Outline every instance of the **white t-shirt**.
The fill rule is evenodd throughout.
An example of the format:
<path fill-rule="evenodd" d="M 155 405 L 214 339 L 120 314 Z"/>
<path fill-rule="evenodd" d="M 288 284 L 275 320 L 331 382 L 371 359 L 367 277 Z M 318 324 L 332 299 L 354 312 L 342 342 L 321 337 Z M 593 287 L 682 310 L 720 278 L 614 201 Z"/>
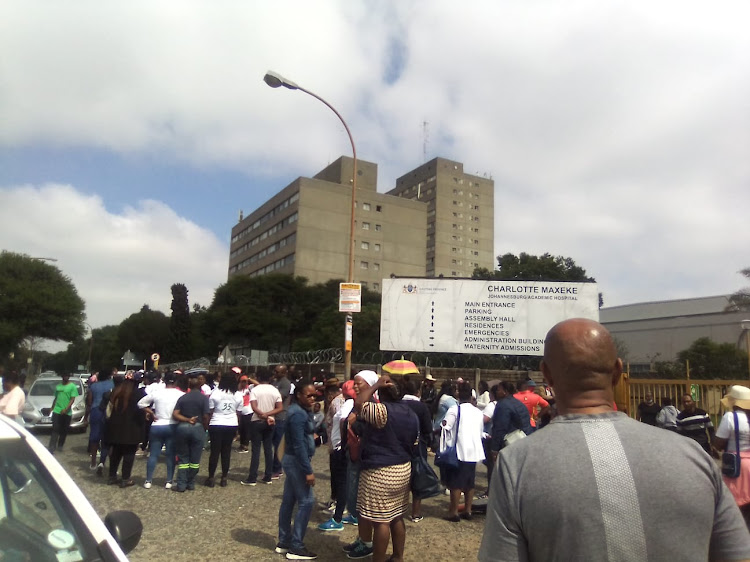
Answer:
<path fill-rule="evenodd" d="M 217 388 L 211 394 L 209 398 L 209 409 L 213 412 L 208 425 L 219 426 L 238 426 L 237 410 L 242 406 L 242 398 L 235 393 L 230 392 Z"/>
<path fill-rule="evenodd" d="M 256 385 L 249 385 L 248 387 L 242 390 L 238 390 L 236 393 L 242 402 L 242 404 L 238 410 L 241 415 L 251 415 L 253 412 L 250 402 L 251 398 L 250 399 L 251 390 Z"/>
<path fill-rule="evenodd" d="M 483 416 L 489 418 L 489 420 L 484 426 L 484 430 L 486 434 L 491 434 L 492 424 L 492 420 L 497 402 L 495 401 L 490 401 L 484 408 L 483 412 Z"/>
<path fill-rule="evenodd" d="M 482 412 L 470 403 L 462 403 L 458 406 L 453 406 L 448 410 L 444 419 L 445 423 L 443 429 L 445 446 L 449 446 L 455 443 L 459 461 L 470 462 L 478 462 L 485 459 L 484 449 L 482 443 L 482 436 L 484 424 Z M 456 422 L 459 406 L 461 410 L 457 436 L 453 430 Z"/>
<path fill-rule="evenodd" d="M 152 406 L 155 418 L 151 426 L 159 426 L 179 423 L 172 416 L 177 401 L 184 393 L 181 389 L 173 387 L 169 388 L 156 389 L 157 390 L 145 396 L 138 401 L 138 407 L 142 409 L 148 407 Z M 153 388 L 154 384 L 148 386 Z"/>
<path fill-rule="evenodd" d="M 25 394 L 23 390 L 20 386 L 17 386 L 9 392 L 3 395 L 0 399 L 0 413 L 14 419 L 22 414 L 25 404 Z"/>
<path fill-rule="evenodd" d="M 277 406 L 277 404 L 282 402 L 282 398 L 280 393 L 277 388 L 270 384 L 258 384 L 250 391 L 250 401 L 257 401 L 257 406 L 260 411 L 264 413 L 274 410 Z M 251 421 L 261 421 L 260 417 L 254 412 Z"/>
<path fill-rule="evenodd" d="M 724 415 L 716 432 L 716 437 L 728 440 L 726 452 L 736 452 L 734 416 L 734 412 L 727 412 Z M 739 424 L 739 434 L 740 452 L 750 451 L 750 423 L 748 423 L 747 415 L 742 411 L 736 411 Z"/>

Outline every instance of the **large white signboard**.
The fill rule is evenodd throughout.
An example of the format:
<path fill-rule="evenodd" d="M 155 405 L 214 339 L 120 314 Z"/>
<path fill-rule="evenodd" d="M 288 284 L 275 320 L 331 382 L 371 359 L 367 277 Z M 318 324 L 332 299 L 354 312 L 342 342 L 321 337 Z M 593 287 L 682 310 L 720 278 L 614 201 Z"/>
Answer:
<path fill-rule="evenodd" d="M 486 354 L 528 355 L 541 356 L 544 352 L 544 338 L 548 330 L 557 323 L 568 318 L 581 317 L 599 320 L 598 289 L 595 283 L 491 281 L 443 279 L 382 279 L 380 350 L 399 350 Z"/>

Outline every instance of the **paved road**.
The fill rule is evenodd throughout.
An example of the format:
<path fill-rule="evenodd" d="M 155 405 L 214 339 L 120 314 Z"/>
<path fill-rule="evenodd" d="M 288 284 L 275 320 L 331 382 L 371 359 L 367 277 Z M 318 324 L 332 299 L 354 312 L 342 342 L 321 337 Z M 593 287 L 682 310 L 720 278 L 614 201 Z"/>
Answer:
<path fill-rule="evenodd" d="M 202 485 L 205 478 L 208 453 L 204 452 L 197 488 L 194 492 L 177 493 L 164 489 L 166 470 L 162 459 L 156 470 L 153 487 L 148 491 L 142 487 L 145 476 L 145 458 L 137 458 L 133 473 L 137 486 L 124 489 L 106 485 L 106 478 L 98 477 L 89 470 L 86 452 L 87 436 L 83 434 L 70 435 L 64 452 L 57 456 L 102 517 L 109 511 L 124 509 L 132 510 L 140 516 L 145 527 L 140 544 L 130 555 L 131 561 L 172 562 L 176 559 L 193 561 L 234 560 L 282 560 L 283 556 L 273 553 L 277 535 L 277 520 L 284 480 L 274 481 L 272 485 L 242 486 L 238 482 L 247 475 L 251 455 L 233 452 L 228 487 L 208 489 Z M 475 518 L 472 522 L 450 523 L 440 519 L 447 513 L 448 497 L 442 496 L 425 501 L 424 508 L 425 520 L 416 524 L 407 521 L 406 560 L 475 560 L 484 523 L 483 518 Z M 356 528 L 346 528 L 343 532 L 321 533 L 314 527 L 327 518 L 327 512 L 315 508 L 306 537 L 307 547 L 321 555 L 319 560 L 347 560 L 340 547 L 356 538 Z M 327 501 L 330 491 L 327 450 L 320 448 L 313 460 L 316 477 L 316 496 L 321 504 Z M 483 488 L 486 484 L 483 466 L 476 483 Z M 39 438 L 45 443 L 46 434 Z"/>

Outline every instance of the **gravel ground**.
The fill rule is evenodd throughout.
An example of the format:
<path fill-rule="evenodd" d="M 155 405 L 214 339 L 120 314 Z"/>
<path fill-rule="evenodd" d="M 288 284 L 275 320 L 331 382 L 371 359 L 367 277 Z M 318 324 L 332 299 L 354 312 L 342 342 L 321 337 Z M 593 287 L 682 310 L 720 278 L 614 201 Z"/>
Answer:
<path fill-rule="evenodd" d="M 207 471 L 208 451 L 204 452 L 195 492 L 178 493 L 164 489 L 166 471 L 163 456 L 156 470 L 152 489 L 147 490 L 142 487 L 145 477 L 146 458 L 137 458 L 133 473 L 136 486 L 124 489 L 106 485 L 106 477 L 98 477 L 88 469 L 89 458 L 86 452 L 87 434 L 69 435 L 64 452 L 58 453 L 57 457 L 102 517 L 111 511 L 125 509 L 137 513 L 145 526 L 140 543 L 130 555 L 132 561 L 173 562 L 176 556 L 192 560 L 281 560 L 285 558 L 273 552 L 277 536 L 277 521 L 284 479 L 275 481 L 270 485 L 259 484 L 255 487 L 240 486 L 239 481 L 247 476 L 251 455 L 233 452 L 228 487 L 211 489 L 203 486 Z M 448 509 L 447 495 L 424 501 L 423 508 L 424 520 L 418 523 L 407 522 L 406 560 L 475 560 L 484 525 L 484 518 L 480 516 L 457 524 L 442 520 Z M 322 533 L 315 527 L 330 515 L 322 509 L 314 509 L 305 540 L 308 548 L 319 554 L 319 560 L 347 560 L 340 547 L 356 539 L 356 529 L 348 526 L 342 532 Z M 327 449 L 321 447 L 313 459 L 313 466 L 316 472 L 316 496 L 321 507 L 327 500 L 330 492 Z M 485 468 L 478 468 L 477 485 L 480 490 L 486 488 Z M 43 434 L 38 437 L 45 443 L 47 436 Z"/>

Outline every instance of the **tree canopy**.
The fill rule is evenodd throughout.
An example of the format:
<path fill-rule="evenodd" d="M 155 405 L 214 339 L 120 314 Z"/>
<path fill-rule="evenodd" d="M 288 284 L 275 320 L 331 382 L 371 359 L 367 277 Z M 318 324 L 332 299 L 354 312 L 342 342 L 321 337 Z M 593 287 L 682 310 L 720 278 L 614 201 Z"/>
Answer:
<path fill-rule="evenodd" d="M 728 305 L 726 310 L 731 312 L 750 311 L 750 286 L 739 290 L 730 296 Z M 745 268 L 739 272 L 745 277 L 750 280 L 750 268 Z"/>
<path fill-rule="evenodd" d="M 165 356 L 162 361 L 169 362 L 192 359 L 194 350 L 192 325 L 188 300 L 188 288 L 183 284 L 173 284 L 171 288 L 172 294 L 172 301 L 171 306 L 172 314 L 170 320 L 169 335 L 165 351 Z"/>
<path fill-rule="evenodd" d="M 84 330 L 85 306 L 72 281 L 55 266 L 44 261 L 20 254 L 4 251 L 0 255 L 0 353 L 4 355 L 13 350 L 26 338 L 35 337 L 66 341 L 73 341 L 82 337 Z"/>
<path fill-rule="evenodd" d="M 587 276 L 585 269 L 577 265 L 572 258 L 560 256 L 553 256 L 548 253 L 538 256 L 522 253 L 518 256 L 508 253 L 497 257 L 497 270 L 490 271 L 485 268 L 477 268 L 473 275 L 473 279 L 498 280 L 541 281 L 595 282 L 595 278 Z"/>
<path fill-rule="evenodd" d="M 731 343 L 717 343 L 707 337 L 703 337 L 694 341 L 688 349 L 681 351 L 678 355 L 679 361 L 683 363 L 689 361 L 691 377 L 703 379 L 741 379 L 747 377 L 747 355 Z"/>

